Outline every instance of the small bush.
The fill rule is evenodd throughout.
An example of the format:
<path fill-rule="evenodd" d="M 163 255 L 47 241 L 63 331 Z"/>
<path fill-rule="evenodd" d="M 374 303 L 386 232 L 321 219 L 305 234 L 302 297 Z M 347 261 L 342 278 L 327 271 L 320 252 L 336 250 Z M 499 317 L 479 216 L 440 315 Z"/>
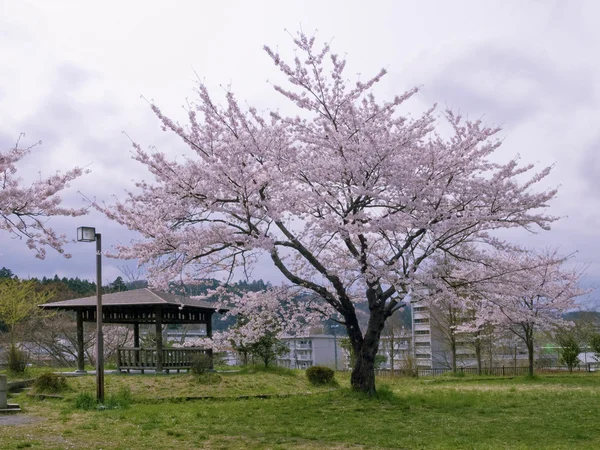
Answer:
<path fill-rule="evenodd" d="M 24 373 L 26 369 L 27 365 L 27 355 L 22 351 L 15 345 L 11 345 L 9 351 L 7 359 L 7 366 L 8 371 L 13 373 L 20 374 Z"/>
<path fill-rule="evenodd" d="M 92 410 L 96 409 L 97 405 L 95 396 L 88 392 L 83 392 L 78 394 L 75 398 L 75 408 L 83 410 Z"/>
<path fill-rule="evenodd" d="M 203 353 L 195 355 L 192 359 L 191 372 L 196 375 L 201 375 L 207 372 L 212 369 L 212 359 L 210 355 Z"/>
<path fill-rule="evenodd" d="M 112 394 L 105 398 L 104 404 L 98 407 L 98 409 L 111 409 L 128 408 L 131 404 L 133 400 L 130 389 L 127 387 L 122 387 L 117 394 Z"/>
<path fill-rule="evenodd" d="M 310 383 L 314 385 L 323 385 L 328 384 L 333 382 L 335 372 L 331 369 L 327 367 L 323 366 L 312 366 L 306 370 L 306 375 Z"/>
<path fill-rule="evenodd" d="M 396 397 L 393 391 L 389 386 L 385 384 L 382 384 L 376 389 L 376 393 L 374 397 L 375 398 L 379 400 L 390 401 L 395 401 Z"/>
<path fill-rule="evenodd" d="M 34 383 L 33 387 L 36 392 L 43 393 L 59 393 L 65 391 L 68 387 L 65 377 L 60 376 L 50 372 L 41 374 Z"/>
<path fill-rule="evenodd" d="M 102 410 L 111 409 L 128 408 L 133 401 L 130 389 L 127 387 L 122 387 L 118 393 L 107 396 L 102 404 L 98 404 L 96 401 L 96 397 L 90 393 L 86 392 L 78 394 L 75 399 L 75 406 L 77 409 L 88 410 Z"/>

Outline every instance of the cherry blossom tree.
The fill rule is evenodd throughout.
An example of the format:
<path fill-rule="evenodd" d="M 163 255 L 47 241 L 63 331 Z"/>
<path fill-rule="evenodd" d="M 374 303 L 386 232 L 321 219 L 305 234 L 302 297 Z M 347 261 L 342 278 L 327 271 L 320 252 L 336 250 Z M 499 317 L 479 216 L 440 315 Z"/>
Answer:
<path fill-rule="evenodd" d="M 175 160 L 156 150 L 146 151 L 134 142 L 134 158 L 147 167 L 156 180 L 137 182 L 137 191 L 112 206 L 94 204 L 111 218 L 141 234 L 141 240 L 115 248 L 117 257 L 134 258 L 149 266 L 155 283 L 165 285 L 173 276 L 233 272 L 240 267 L 253 264 L 261 254 L 269 256 L 273 264 L 290 283 L 318 296 L 323 304 L 333 308 L 346 328 L 356 358 L 351 377 L 352 388 L 371 394 L 375 392 L 374 364 L 385 320 L 404 305 L 404 298 L 414 288 L 416 275 L 435 253 L 452 253 L 460 242 L 477 242 L 500 247 L 502 243 L 491 234 L 499 228 L 547 229 L 555 218 L 543 212 L 557 191 L 536 189 L 536 184 L 549 173 L 550 167 L 532 173 L 533 165 L 520 165 L 515 158 L 501 165 L 490 158 L 500 147 L 497 128 L 486 127 L 481 121 L 468 121 L 448 110 L 439 116 L 434 107 L 414 119 L 400 113 L 407 100 L 418 92 L 416 88 L 383 102 L 375 99 L 373 88 L 386 74 L 384 68 L 368 80 L 351 83 L 344 72 L 346 61 L 330 51 L 329 44 L 317 49 L 314 38 L 300 32 L 294 40 L 297 56 L 290 62 L 270 47 L 263 48 L 287 81 L 273 87 L 298 110 L 298 115 L 290 118 L 274 110 L 267 115 L 240 103 L 228 90 L 223 107 L 213 100 L 204 84 L 198 83 L 198 101 L 188 107 L 189 125 L 183 126 L 168 117 L 155 104 L 151 106 L 165 129 L 178 135 L 189 149 L 187 158 Z M 368 302 L 369 320 L 362 329 L 357 318 L 356 302 Z M 443 133 L 439 121 L 451 131 Z"/>
<path fill-rule="evenodd" d="M 475 352 L 478 374 L 482 374 L 482 351 L 486 340 L 490 345 L 494 335 L 491 320 L 494 310 L 483 298 L 489 286 L 493 286 L 496 292 L 500 277 L 505 273 L 501 270 L 490 271 L 491 266 L 495 268 L 494 251 L 491 255 L 474 245 L 463 243 L 453 249 L 452 254 L 436 254 L 431 258 L 425 270 L 417 275 L 428 288 L 418 298 L 430 307 L 431 327 L 435 328 L 443 347 L 449 350 L 450 356 L 449 366 L 456 372 L 459 343 L 470 345 Z M 524 251 L 515 246 L 509 246 L 503 251 Z"/>
<path fill-rule="evenodd" d="M 211 348 L 215 351 L 223 351 L 232 348 L 241 354 L 246 356 L 252 353 L 257 346 L 264 347 L 266 340 L 274 344 L 284 336 L 304 336 L 310 327 L 319 324 L 324 318 L 332 315 L 335 311 L 328 305 L 323 305 L 312 296 L 298 296 L 298 290 L 285 286 L 268 288 L 266 291 L 234 293 L 221 287 L 208 293 L 207 297 L 218 298 L 218 308 L 222 308 L 227 310 L 221 318 L 225 320 L 232 316 L 236 319 L 235 325 L 225 330 L 214 332 L 211 339 L 205 338 L 186 341 L 183 346 Z"/>
<path fill-rule="evenodd" d="M 67 241 L 66 236 L 57 233 L 47 225 L 48 218 L 52 216 L 79 216 L 87 213 L 85 208 L 78 209 L 61 207 L 61 198 L 58 193 L 68 187 L 69 182 L 81 176 L 85 171 L 77 167 L 62 174 L 58 172 L 47 178 L 41 178 L 26 186 L 22 179 L 15 175 L 17 171 L 17 165 L 23 158 L 29 154 L 35 145 L 25 148 L 20 148 L 21 134 L 14 147 L 6 151 L 0 150 L 0 230 L 4 230 L 13 237 L 26 239 L 27 246 L 36 252 L 36 257 L 43 260 L 47 252 L 45 247 L 49 247 L 69 257 L 64 251 L 63 246 Z"/>
<path fill-rule="evenodd" d="M 534 358 L 534 340 L 537 332 L 553 333 L 569 323 L 561 318 L 566 312 L 577 308 L 576 299 L 590 291 L 579 286 L 585 270 L 578 266 L 565 268 L 573 256 L 561 257 L 556 249 L 548 249 L 541 251 L 529 250 L 512 245 L 490 252 L 474 246 L 461 244 L 458 257 L 452 258 L 434 256 L 428 268 L 430 301 L 434 305 L 450 303 L 466 313 L 456 325 L 456 333 L 469 333 L 476 341 L 492 330 L 510 332 L 523 341 L 528 349 L 529 365 L 529 374 L 533 376 Z M 478 354 L 478 367 L 481 358 Z"/>
<path fill-rule="evenodd" d="M 498 290 L 485 297 L 494 314 L 488 316 L 493 324 L 508 329 L 525 343 L 528 352 L 529 376 L 534 374 L 534 341 L 537 332 L 542 331 L 553 333 L 557 327 L 564 327 L 569 323 L 561 317 L 567 312 L 577 308 L 576 299 L 590 292 L 579 285 L 584 271 L 580 267 L 568 268 L 564 266 L 570 258 L 559 256 L 556 250 L 547 250 L 542 252 L 514 253 L 506 254 L 500 265 L 505 267 Z M 507 270 L 510 268 L 523 268 L 523 270 Z"/>

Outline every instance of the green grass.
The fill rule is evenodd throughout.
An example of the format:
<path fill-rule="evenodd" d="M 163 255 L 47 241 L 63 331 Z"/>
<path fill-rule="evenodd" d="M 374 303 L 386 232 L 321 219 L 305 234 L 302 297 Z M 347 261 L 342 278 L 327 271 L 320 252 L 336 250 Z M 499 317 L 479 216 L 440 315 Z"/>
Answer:
<path fill-rule="evenodd" d="M 218 385 L 197 383 L 192 375 L 157 376 L 106 376 L 107 395 L 126 395 L 131 405 L 101 410 L 84 410 L 75 408 L 75 399 L 85 391 L 93 393 L 94 377 L 89 376 L 68 380 L 71 387 L 63 400 L 37 400 L 21 395 L 17 400 L 29 415 L 40 418 L 38 423 L 0 427 L 0 449 L 26 448 L 45 449 L 83 448 L 124 449 L 149 448 L 244 448 L 248 449 L 329 448 L 359 448 L 552 449 L 600 448 L 600 375 L 584 374 L 505 379 L 484 377 L 409 379 L 405 378 L 385 378 L 378 380 L 378 396 L 371 399 L 348 390 L 348 376 L 336 374 L 341 387 L 334 391 L 316 388 L 308 384 L 302 372 L 247 370 L 236 374 L 220 374 Z M 265 399 L 236 399 L 240 395 L 269 394 L 294 392 L 314 394 Z M 214 393 L 219 399 L 211 400 L 182 401 L 183 396 L 200 396 Z"/>

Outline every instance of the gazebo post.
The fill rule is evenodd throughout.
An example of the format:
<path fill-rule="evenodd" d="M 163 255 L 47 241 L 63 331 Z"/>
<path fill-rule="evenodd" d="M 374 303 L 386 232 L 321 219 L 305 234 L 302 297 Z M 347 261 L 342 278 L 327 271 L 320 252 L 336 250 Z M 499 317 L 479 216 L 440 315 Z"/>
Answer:
<path fill-rule="evenodd" d="M 134 346 L 137 350 L 134 353 L 135 357 L 134 355 L 135 366 L 139 368 L 140 358 L 140 350 L 141 352 L 140 346 L 139 325 L 137 322 L 133 324 L 134 326 L 134 331 L 133 329 L 134 334 L 133 336 L 134 342 Z"/>
<path fill-rule="evenodd" d="M 156 328 L 156 348 L 157 352 L 156 365 L 156 369 L 157 373 L 162 372 L 163 368 L 163 356 L 162 352 L 163 348 L 162 323 L 162 310 L 161 306 L 156 306 L 156 322 L 155 320 Z"/>
<path fill-rule="evenodd" d="M 83 315 L 82 311 L 78 309 L 76 312 L 77 339 L 77 373 L 86 373 L 84 363 L 84 340 Z"/>

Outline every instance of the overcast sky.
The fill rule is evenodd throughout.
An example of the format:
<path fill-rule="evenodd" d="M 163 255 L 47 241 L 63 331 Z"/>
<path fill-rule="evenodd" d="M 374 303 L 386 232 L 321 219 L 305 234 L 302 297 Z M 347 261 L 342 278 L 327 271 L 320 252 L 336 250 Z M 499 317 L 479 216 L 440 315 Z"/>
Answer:
<path fill-rule="evenodd" d="M 130 159 L 130 142 L 124 132 L 143 146 L 154 145 L 172 155 L 184 153 L 180 141 L 162 132 L 145 99 L 154 100 L 169 116 L 186 120 L 182 106 L 193 94 L 196 72 L 215 93 L 223 92 L 219 85 L 230 85 L 240 99 L 261 108 L 287 108 L 286 103 L 266 81 L 282 81 L 273 64 L 261 48 L 265 43 L 291 55 L 292 45 L 289 33 L 300 28 L 332 43 L 333 50 L 348 57 L 348 74 L 360 74 L 364 79 L 384 67 L 390 71 L 378 90 L 380 97 L 401 93 L 414 86 L 423 88 L 405 107 L 416 113 L 434 103 L 450 106 L 473 119 L 481 117 L 489 124 L 502 124 L 504 143 L 496 157 L 504 161 L 520 155 L 522 161 L 556 166 L 543 186 L 560 186 L 559 196 L 552 204 L 551 213 L 565 217 L 548 232 L 535 235 L 511 232 L 511 238 L 536 246 L 559 245 L 563 253 L 578 251 L 577 259 L 588 266 L 588 283 L 600 283 L 600 31 L 597 25 L 600 3 L 596 1 L 402 1 L 170 1 L 0 1 L 0 146 L 9 148 L 21 132 L 27 133 L 25 143 L 44 141 L 19 167 L 21 176 L 29 179 L 78 165 L 90 168 L 92 173 L 74 183 L 64 196 L 67 206 L 81 205 L 81 193 L 110 202 L 113 195 L 121 197 L 134 179 L 150 179 L 141 165 Z M 68 244 L 71 261 L 50 252 L 45 261 L 37 260 L 24 244 L 0 233 L 0 263 L 20 276 L 95 276 L 93 244 Z M 74 236 L 78 225 L 95 226 L 102 234 L 105 247 L 135 236 L 95 213 L 83 218 L 54 218 L 51 223 L 55 229 Z M 253 276 L 276 282 L 282 279 L 268 263 L 256 269 Z M 104 260 L 104 280 L 113 281 L 124 261 Z"/>

